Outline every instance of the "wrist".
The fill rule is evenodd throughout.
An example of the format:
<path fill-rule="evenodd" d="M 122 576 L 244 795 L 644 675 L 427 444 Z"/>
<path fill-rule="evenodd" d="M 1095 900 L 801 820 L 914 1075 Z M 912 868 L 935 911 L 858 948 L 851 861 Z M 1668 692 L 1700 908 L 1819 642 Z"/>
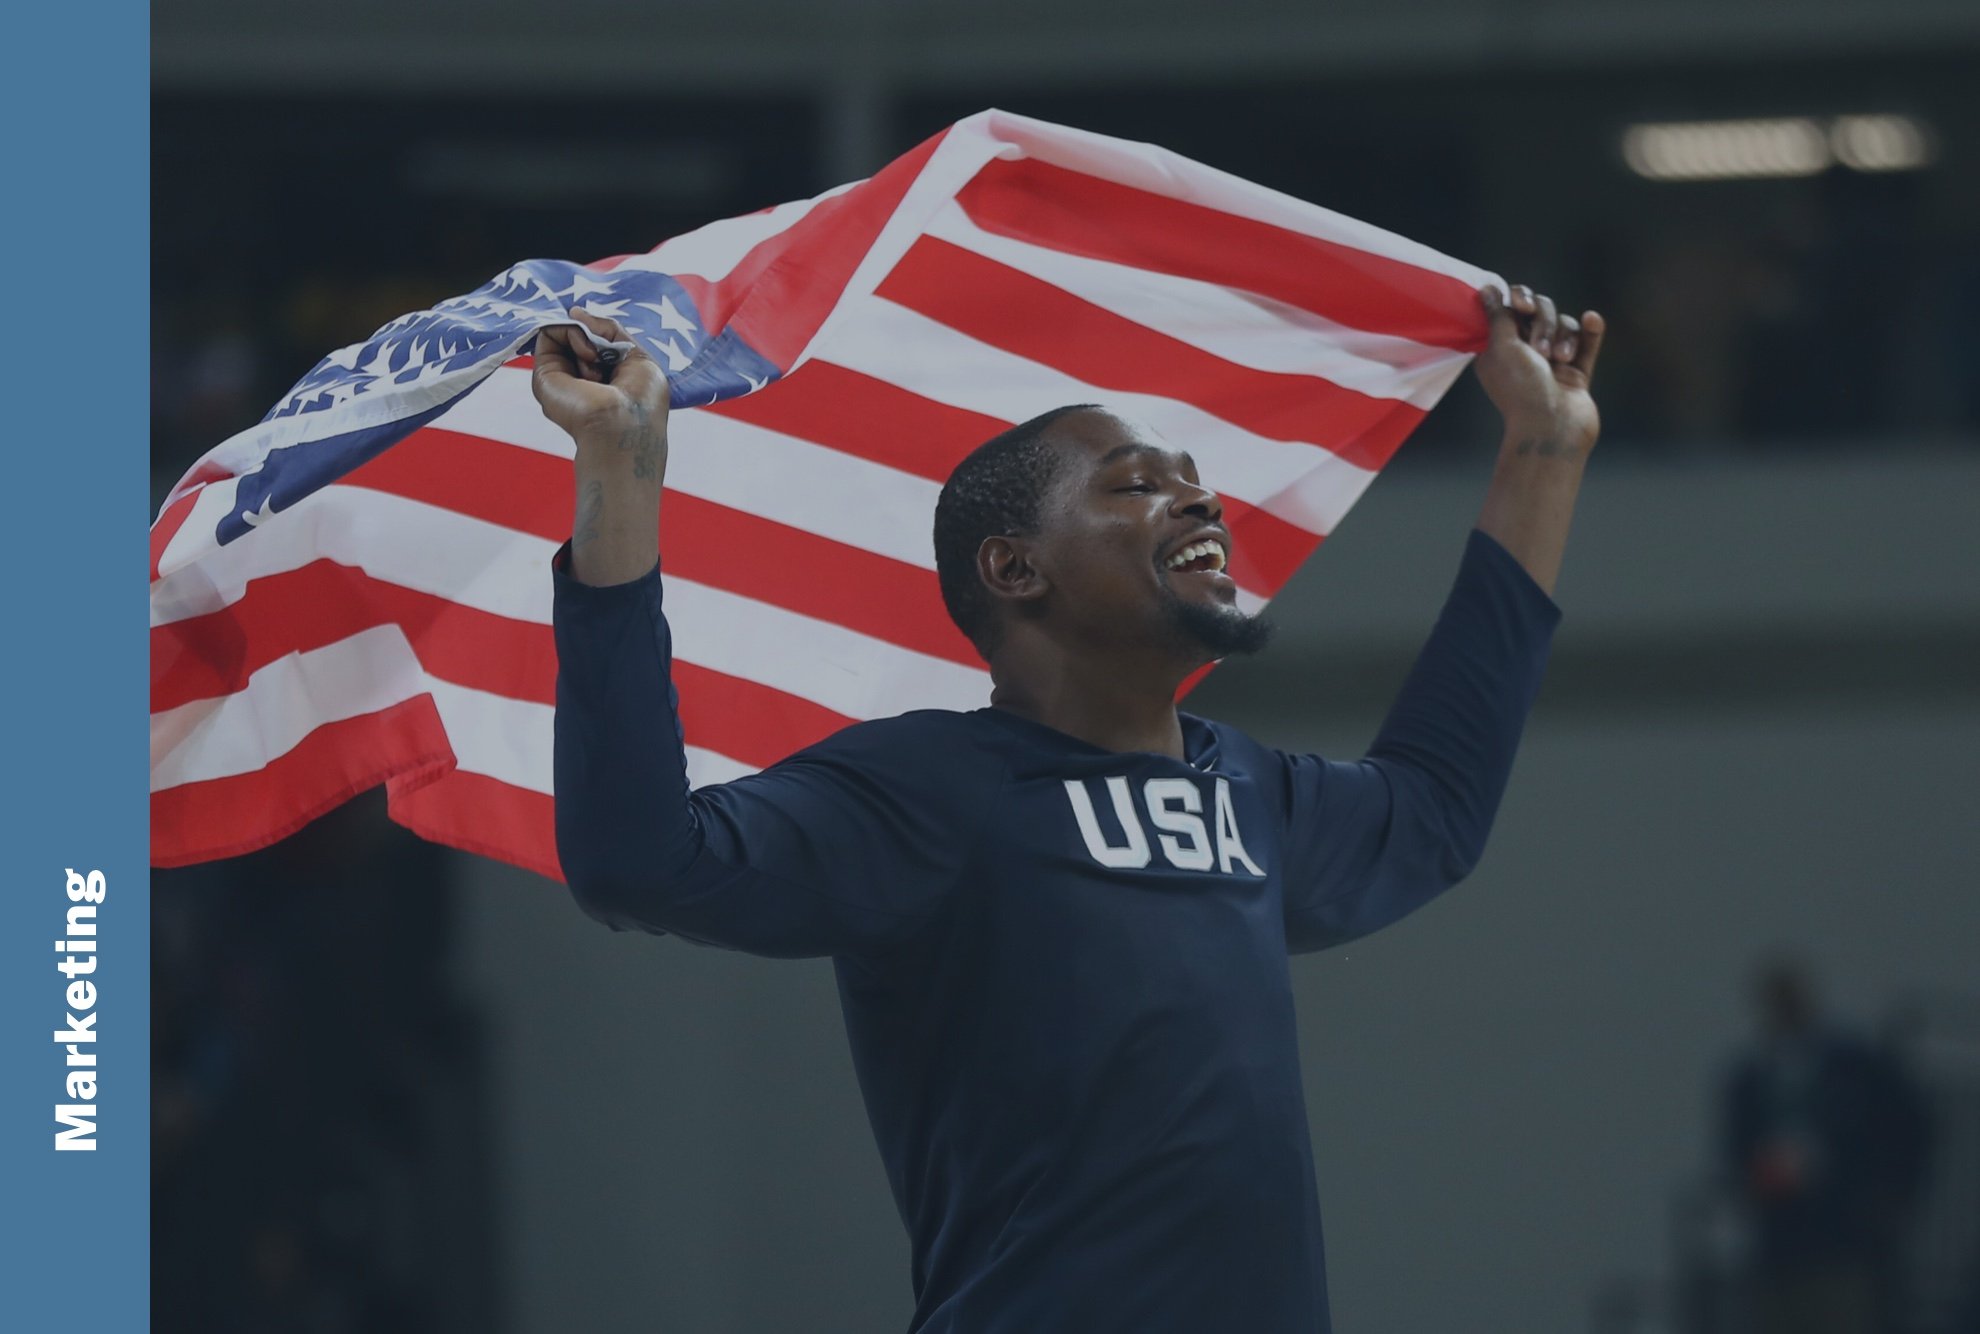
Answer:
<path fill-rule="evenodd" d="M 1593 441 L 1580 438 L 1580 433 L 1563 423 L 1545 419 L 1527 419 L 1509 418 L 1506 422 L 1500 449 L 1501 461 L 1517 459 L 1579 464 L 1585 462 L 1592 449 Z"/>
<path fill-rule="evenodd" d="M 575 450 L 575 461 L 581 473 L 607 475 L 626 481 L 649 482 L 657 487 L 664 472 L 668 443 L 664 423 L 621 423 L 608 427 L 571 432 Z"/>

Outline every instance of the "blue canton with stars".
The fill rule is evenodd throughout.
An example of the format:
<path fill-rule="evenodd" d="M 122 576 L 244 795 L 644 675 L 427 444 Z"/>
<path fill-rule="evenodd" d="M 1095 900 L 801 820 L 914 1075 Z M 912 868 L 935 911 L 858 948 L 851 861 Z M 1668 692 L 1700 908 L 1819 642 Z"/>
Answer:
<path fill-rule="evenodd" d="M 225 544 L 348 473 L 440 415 L 511 357 L 527 350 L 536 328 L 564 320 L 572 305 L 616 321 L 667 371 L 672 407 L 696 407 L 746 394 L 780 377 L 784 372 L 727 329 L 710 336 L 699 311 L 680 284 L 662 274 L 641 270 L 595 271 L 572 262 L 540 259 L 519 262 L 477 290 L 385 324 L 365 342 L 335 351 L 312 368 L 262 419 L 264 424 L 373 401 L 379 412 L 348 432 L 270 450 L 258 468 L 239 477 L 235 507 L 218 521 L 215 537 Z M 394 400 L 457 373 L 475 371 L 440 402 L 394 411 Z"/>

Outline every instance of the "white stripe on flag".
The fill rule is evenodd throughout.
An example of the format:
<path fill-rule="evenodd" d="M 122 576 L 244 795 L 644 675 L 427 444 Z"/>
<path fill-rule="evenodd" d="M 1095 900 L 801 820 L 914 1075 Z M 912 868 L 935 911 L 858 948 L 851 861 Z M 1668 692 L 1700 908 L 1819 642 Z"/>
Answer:
<path fill-rule="evenodd" d="M 511 785 L 549 795 L 552 791 L 554 731 L 554 708 L 546 704 L 512 698 L 428 677 L 429 686 L 460 770 L 497 779 Z"/>
<path fill-rule="evenodd" d="M 973 710 L 989 703 L 991 684 L 987 671 L 898 647 L 834 624 L 672 576 L 665 581 L 665 605 L 679 660 L 756 682 L 862 721 L 899 714 L 904 699 L 915 699 L 916 707 Z"/>
<path fill-rule="evenodd" d="M 757 772 L 757 767 L 730 758 L 713 751 L 688 745 L 683 747 L 690 787 L 698 788 L 730 782 Z"/>
<path fill-rule="evenodd" d="M 331 485 L 308 496 L 273 522 L 215 550 L 198 564 L 161 577 L 152 584 L 151 622 L 154 626 L 216 611 L 241 599 L 251 579 L 298 569 L 319 559 L 356 567 L 379 579 L 517 620 L 548 623 L 551 586 L 549 564 L 555 543 L 430 504 L 361 487 Z"/>
<path fill-rule="evenodd" d="M 521 367 L 505 365 L 430 424 L 433 428 L 492 439 L 568 460 L 574 457 L 576 447 L 570 435 L 545 417 L 532 392 L 532 371 Z"/>
<path fill-rule="evenodd" d="M 666 480 L 669 488 L 928 570 L 935 566 L 931 527 L 940 485 L 928 479 L 748 423 L 710 413 L 687 412 L 674 419 Z"/>
<path fill-rule="evenodd" d="M 255 772 L 294 747 L 317 726 L 372 713 L 426 692 L 426 676 L 398 625 L 382 625 L 310 651 L 286 655 L 253 672 L 243 690 L 223 697 L 189 703 L 151 715 L 151 788 L 153 792 L 185 783 Z"/>
<path fill-rule="evenodd" d="M 428 684 L 461 771 L 486 776 L 518 788 L 552 796 L 553 792 L 554 752 L 554 709 L 549 705 L 515 699 L 429 677 Z M 700 786 L 729 781 L 757 771 L 755 767 L 701 747 L 683 747 L 691 786 Z"/>

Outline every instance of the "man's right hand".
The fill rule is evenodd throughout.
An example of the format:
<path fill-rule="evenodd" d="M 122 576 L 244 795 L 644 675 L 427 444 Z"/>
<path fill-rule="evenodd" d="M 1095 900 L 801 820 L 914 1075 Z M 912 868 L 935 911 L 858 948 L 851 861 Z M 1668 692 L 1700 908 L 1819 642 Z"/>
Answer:
<path fill-rule="evenodd" d="M 572 532 L 571 572 L 582 584 L 605 585 L 629 582 L 647 574 L 658 560 L 658 514 L 666 459 L 669 386 L 657 363 L 637 347 L 612 366 L 605 365 L 596 347 L 578 330 L 562 325 L 539 332 L 534 348 L 533 392 L 547 418 L 570 434 L 575 442 L 576 506 Z M 631 341 L 618 322 L 573 309 L 571 318 L 609 341 Z"/>
<path fill-rule="evenodd" d="M 650 356 L 636 345 L 614 367 L 602 365 L 598 348 L 578 330 L 568 326 L 554 326 L 540 331 L 534 345 L 533 392 L 547 418 L 570 434 L 581 447 L 599 442 L 615 444 L 629 432 L 649 433 L 663 439 L 669 400 L 667 379 Z M 627 333 L 617 322 L 574 307 L 569 313 L 574 320 L 608 341 L 631 342 Z"/>

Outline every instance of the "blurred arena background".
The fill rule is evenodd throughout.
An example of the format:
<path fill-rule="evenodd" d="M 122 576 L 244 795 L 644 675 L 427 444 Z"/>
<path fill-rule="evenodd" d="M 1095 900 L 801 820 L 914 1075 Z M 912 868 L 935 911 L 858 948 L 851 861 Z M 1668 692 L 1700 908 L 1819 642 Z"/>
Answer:
<path fill-rule="evenodd" d="M 1756 1035 L 1755 970 L 1791 956 L 1817 981 L 1827 1014 L 1897 1069 L 1926 1114 L 1894 1248 L 1877 1261 L 1891 1332 L 1973 1334 L 1980 1317 L 1980 395 L 1980 8 L 1966 0 L 1406 0 L 1045 3 L 746 0 L 714 5 L 347 0 L 334 8 L 174 0 L 154 6 L 152 460 L 158 497 L 195 456 L 258 416 L 320 354 L 531 255 L 592 259 L 860 176 L 957 117 L 990 104 L 1163 146 L 1369 220 L 1611 316 L 1599 395 L 1607 422 L 1561 590 L 1568 617 L 1490 857 L 1467 886 L 1393 931 L 1295 969 L 1337 1326 L 1354 1334 L 1731 1334 L 1751 1328 L 1742 1173 L 1726 1146 L 1728 1075 Z M 155 1328 L 162 1333 L 896 1330 L 910 1311 L 906 1250 L 857 1096 L 827 964 L 764 961 L 605 932 L 543 880 L 421 843 L 385 822 L 375 793 L 263 855 L 155 877 Z M 1467 381 L 1279 602 L 1280 641 L 1264 658 L 1218 671 L 1191 701 L 1280 745 L 1358 755 L 1437 609 L 1497 443 L 1487 404 Z"/>

